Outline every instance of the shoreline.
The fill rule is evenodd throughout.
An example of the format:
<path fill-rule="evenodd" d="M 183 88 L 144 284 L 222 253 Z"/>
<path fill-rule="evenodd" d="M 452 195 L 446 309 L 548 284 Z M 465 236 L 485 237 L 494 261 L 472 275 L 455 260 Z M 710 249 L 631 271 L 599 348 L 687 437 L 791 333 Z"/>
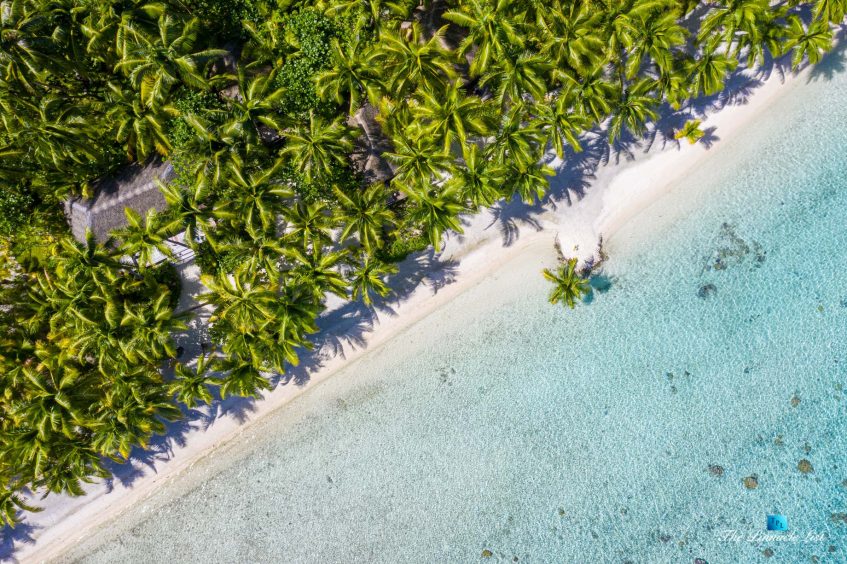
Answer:
<path fill-rule="evenodd" d="M 424 280 L 404 300 L 386 302 L 390 307 L 364 337 L 365 344 L 360 346 L 345 344 L 343 351 L 330 358 L 302 386 L 292 383 L 278 386 L 258 401 L 243 423 L 232 417 L 218 416 L 207 430 L 191 429 L 183 446 L 174 445 L 169 460 L 156 462 L 155 468 L 144 467 L 144 475 L 125 488 L 116 478 L 112 492 L 103 483 L 86 486 L 89 495 L 79 498 L 57 496 L 46 500 L 44 512 L 28 515 L 25 522 L 37 527 L 33 533 L 34 543 L 20 545 L 10 557 L 23 561 L 41 561 L 57 557 L 82 538 L 86 537 L 133 505 L 149 497 L 161 483 L 177 479 L 201 460 L 250 431 L 254 424 L 311 388 L 327 380 L 342 367 L 368 353 L 379 349 L 399 332 L 408 328 L 475 285 L 529 248 L 548 246 L 550 250 L 557 235 L 566 253 L 572 251 L 583 260 L 594 254 L 599 237 L 612 239 L 622 226 L 670 192 L 685 172 L 694 168 L 768 107 L 769 101 L 789 94 L 809 69 L 782 77 L 775 69 L 743 105 L 728 105 L 703 120 L 703 129 L 714 127 L 720 136 L 710 149 L 683 141 L 679 146 L 652 147 L 648 154 L 638 153 L 633 161 L 605 165 L 601 167 L 582 198 L 570 204 L 557 203 L 554 210 L 548 206 L 534 217 L 536 229 L 522 229 L 513 245 L 504 244 L 504 235 L 495 226 L 497 219 L 490 211 L 484 211 L 468 220 L 464 236 L 449 235 L 439 260 L 457 262 L 451 284 L 430 287 Z"/>

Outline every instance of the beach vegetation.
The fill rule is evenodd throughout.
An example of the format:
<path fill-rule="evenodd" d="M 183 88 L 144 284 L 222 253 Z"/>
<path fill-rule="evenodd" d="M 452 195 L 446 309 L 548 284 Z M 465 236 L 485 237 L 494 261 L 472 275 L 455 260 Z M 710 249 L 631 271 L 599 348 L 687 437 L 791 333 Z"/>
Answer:
<path fill-rule="evenodd" d="M 591 292 L 589 280 L 577 269 L 578 259 L 570 258 L 560 264 L 555 270 L 543 269 L 544 278 L 553 284 L 549 297 L 550 304 L 560 304 L 573 309 L 578 301 Z"/>
<path fill-rule="evenodd" d="M 437 5 L 406 0 L 161 0 L 0 0 L 0 328 L 0 519 L 9 524 L 32 506 L 23 492 L 83 494 L 83 483 L 110 475 L 107 459 L 125 463 L 134 448 L 144 448 L 188 407 L 231 395 L 260 396 L 278 376 L 308 353 L 328 296 L 372 306 L 389 294 L 397 263 L 418 252 L 441 252 L 446 234 L 462 232 L 463 216 L 504 200 L 519 199 L 533 205 L 548 198 L 552 153 L 558 167 L 596 140 L 616 147 L 655 131 L 657 120 L 667 111 L 693 112 L 697 99 L 717 95 L 737 71 L 786 56 L 793 67 L 821 61 L 846 13 L 841 0 L 788 1 L 588 0 L 542 4 L 504 0 L 453 0 Z M 93 197 L 100 180 L 158 159 L 170 161 L 176 176 L 160 186 L 167 209 L 127 209 L 124 224 L 107 238 L 74 240 L 62 210 L 66 199 Z M 179 315 L 173 239 L 181 234 L 203 274 L 194 309 Z M 199 359 L 179 359 L 174 338 L 186 329 L 184 316 L 203 309 L 212 347 Z M 588 288 L 570 260 L 544 275 L 556 284 L 551 299 L 572 307 Z M 695 119 L 684 137 L 692 140 L 700 128 Z"/>
<path fill-rule="evenodd" d="M 688 121 L 674 134 L 674 138 L 678 140 L 685 139 L 692 145 L 698 142 L 705 134 L 705 133 L 700 126 L 702 121 L 698 119 L 693 119 Z"/>

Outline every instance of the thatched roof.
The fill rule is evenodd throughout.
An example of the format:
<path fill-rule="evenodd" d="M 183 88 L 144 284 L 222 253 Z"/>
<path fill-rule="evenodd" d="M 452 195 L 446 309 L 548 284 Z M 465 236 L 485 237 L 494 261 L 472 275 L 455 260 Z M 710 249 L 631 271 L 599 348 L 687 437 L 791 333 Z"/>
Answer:
<path fill-rule="evenodd" d="M 71 198 L 65 202 L 65 209 L 74 237 L 81 241 L 85 240 L 86 230 L 90 229 L 99 243 L 107 240 L 111 231 L 126 226 L 124 208 L 130 208 L 143 215 L 148 209 L 154 208 L 162 212 L 166 207 L 165 200 L 155 183 L 156 178 L 166 181 L 173 177 L 173 168 L 169 163 L 155 157 L 144 165 L 134 164 L 123 169 L 113 176 L 96 181 L 93 199 Z"/>

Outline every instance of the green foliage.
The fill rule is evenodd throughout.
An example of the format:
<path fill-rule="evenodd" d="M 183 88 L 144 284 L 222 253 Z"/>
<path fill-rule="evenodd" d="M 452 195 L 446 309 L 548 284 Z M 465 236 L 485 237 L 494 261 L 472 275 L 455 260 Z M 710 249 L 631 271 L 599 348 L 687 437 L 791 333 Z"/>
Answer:
<path fill-rule="evenodd" d="M 0 236 L 9 237 L 17 231 L 29 221 L 36 207 L 36 199 L 29 189 L 19 186 L 7 186 L 0 190 Z"/>
<path fill-rule="evenodd" d="M 247 21 L 259 21 L 262 16 L 262 8 L 265 3 L 261 0 L 183 0 L 191 13 L 213 27 L 219 33 L 224 37 L 231 35 L 240 35 L 242 31 L 242 22 Z"/>
<path fill-rule="evenodd" d="M 288 56 L 277 77 L 276 85 L 286 91 L 281 102 L 282 113 L 306 115 L 310 110 L 325 115 L 333 115 L 335 108 L 335 104 L 324 102 L 316 93 L 314 80 L 318 73 L 331 66 L 332 39 L 342 39 L 343 28 L 336 19 L 327 16 L 313 9 L 307 8 L 287 14 L 282 23 L 285 30 L 285 38 L 293 50 Z"/>
<path fill-rule="evenodd" d="M 375 255 L 378 259 L 386 263 L 397 263 L 402 261 L 410 254 L 424 250 L 430 246 L 430 242 L 426 235 L 407 228 L 393 232 L 388 242 L 381 248 L 375 251 Z"/>
<path fill-rule="evenodd" d="M 0 85 L 0 229 L 3 279 L 0 283 L 0 383 L 0 519 L 13 520 L 28 508 L 18 493 L 25 488 L 78 494 L 81 482 L 106 474 L 102 457 L 121 459 L 163 430 L 162 419 L 179 416 L 175 403 L 211 402 L 210 386 L 219 386 L 221 395 L 257 396 L 270 385 L 267 375 L 297 363 L 329 293 L 366 303 L 388 292 L 387 278 L 407 255 L 440 244 L 446 231 L 461 231 L 460 215 L 517 194 L 529 201 L 545 197 L 551 170 L 538 163 L 549 148 L 565 159 L 587 130 L 603 130 L 611 143 L 644 133 L 665 106 L 680 110 L 692 98 L 717 94 L 736 69 L 790 53 L 793 66 L 821 60 L 844 17 L 844 2 L 639 0 L 530 3 L 459 0 L 449 3 L 441 30 L 428 28 L 429 14 L 409 15 L 416 4 L 378 0 L 192 0 L 155 2 L 14 0 L 3 3 Z M 69 240 L 60 205 L 69 194 L 90 194 L 94 179 L 156 154 L 171 160 L 178 177 L 162 190 L 170 209 L 164 214 L 131 211 L 114 247 Z M 171 334 L 183 326 L 171 315 L 180 291 L 174 265 L 153 266 L 155 250 L 168 254 L 166 239 L 183 228 L 201 269 L 216 349 L 193 368 L 175 365 L 176 380 L 166 385 L 159 368 L 175 354 Z M 584 282 L 569 263 L 545 274 L 555 282 L 554 300 L 573 305 L 583 293 Z M 682 134 L 692 140 L 700 133 L 692 121 Z M 366 181 L 375 165 L 380 182 Z M 452 51 L 447 38 L 463 37 Z M 364 127 L 348 128 L 351 115 Z"/>

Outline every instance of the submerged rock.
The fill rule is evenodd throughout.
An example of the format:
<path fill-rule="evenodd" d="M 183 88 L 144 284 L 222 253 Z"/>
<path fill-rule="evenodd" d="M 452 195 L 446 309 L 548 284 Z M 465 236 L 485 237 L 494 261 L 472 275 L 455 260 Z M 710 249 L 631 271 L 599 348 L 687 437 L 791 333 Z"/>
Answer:
<path fill-rule="evenodd" d="M 847 513 L 843 512 L 834 512 L 832 513 L 831 514 L 831 520 L 833 523 L 837 523 L 840 521 L 844 523 L 845 524 L 847 524 Z"/>
<path fill-rule="evenodd" d="M 791 397 L 790 402 L 791 406 L 796 408 L 801 402 L 801 400 L 797 394 L 795 394 Z"/>
<path fill-rule="evenodd" d="M 710 464 L 712 465 L 709 465 L 708 469 L 711 474 L 716 477 L 722 477 L 724 474 L 724 469 L 722 466 L 714 464 Z"/>
<path fill-rule="evenodd" d="M 798 462 L 797 467 L 800 472 L 806 474 L 814 472 L 813 466 L 810 461 L 806 459 L 803 459 Z"/>
<path fill-rule="evenodd" d="M 751 475 L 744 478 L 743 481 L 744 487 L 751 490 L 758 488 L 758 479 L 757 475 Z"/>
<path fill-rule="evenodd" d="M 711 283 L 703 284 L 699 289 L 697 293 L 698 297 L 702 299 L 705 299 L 716 293 L 717 289 L 715 285 Z"/>
<path fill-rule="evenodd" d="M 763 550 L 762 553 L 766 558 L 769 558 L 773 556 L 774 555 L 774 551 L 770 548 L 767 548 Z"/>

